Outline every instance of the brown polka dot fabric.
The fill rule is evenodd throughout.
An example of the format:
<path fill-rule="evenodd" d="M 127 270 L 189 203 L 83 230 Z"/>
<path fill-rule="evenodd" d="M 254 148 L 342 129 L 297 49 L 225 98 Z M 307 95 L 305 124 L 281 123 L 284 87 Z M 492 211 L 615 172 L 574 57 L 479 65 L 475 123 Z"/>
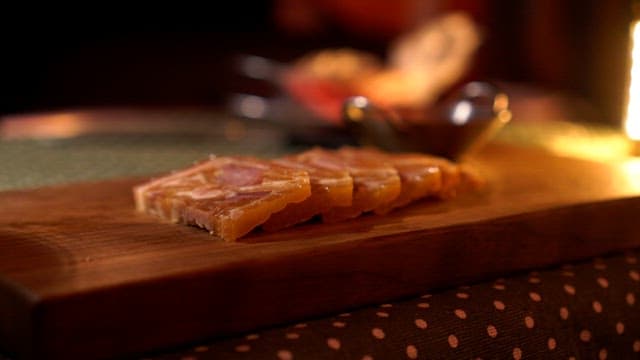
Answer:
<path fill-rule="evenodd" d="M 235 359 L 354 359 L 358 360 L 391 359 L 619 359 L 640 358 L 640 250 L 586 262 L 533 272 L 495 281 L 421 295 L 413 299 L 364 308 L 326 318 L 310 320 L 305 322 L 198 345 L 169 354 L 149 356 L 158 360 Z"/>
<path fill-rule="evenodd" d="M 346 359 L 363 360 L 386 359 L 640 359 L 640 249 L 626 254 L 618 254 L 585 262 L 532 272 L 478 284 L 424 294 L 411 299 L 363 308 L 325 318 L 315 319 L 231 338 L 215 340 L 171 351 L 167 350 L 142 357 L 151 360 L 262 359 L 290 360 L 299 359 Z M 1 355 L 0 360 L 11 360 Z"/>

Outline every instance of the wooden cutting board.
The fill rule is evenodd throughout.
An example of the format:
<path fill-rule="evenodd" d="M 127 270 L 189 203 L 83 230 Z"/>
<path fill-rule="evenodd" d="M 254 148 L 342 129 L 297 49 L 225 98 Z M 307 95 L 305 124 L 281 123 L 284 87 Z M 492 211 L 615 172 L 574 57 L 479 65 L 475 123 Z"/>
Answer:
<path fill-rule="evenodd" d="M 272 234 L 256 232 L 236 243 L 224 243 L 197 228 L 163 223 L 134 210 L 130 187 L 146 179 L 129 179 L 0 193 L 0 349 L 27 358 L 107 357 L 155 350 L 220 335 L 227 335 L 384 301 L 526 269 L 545 266 L 640 246 L 640 180 L 623 164 L 603 164 L 558 157 L 532 150 L 493 146 L 472 160 L 489 181 L 485 190 L 446 202 L 424 201 L 384 216 L 368 216 L 335 225 L 309 224 Z"/>

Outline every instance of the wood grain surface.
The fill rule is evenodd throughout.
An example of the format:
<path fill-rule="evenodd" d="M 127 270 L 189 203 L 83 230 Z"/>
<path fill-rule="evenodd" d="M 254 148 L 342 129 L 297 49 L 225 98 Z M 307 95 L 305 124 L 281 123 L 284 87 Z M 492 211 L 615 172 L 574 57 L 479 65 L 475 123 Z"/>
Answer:
<path fill-rule="evenodd" d="M 255 232 L 235 243 L 224 243 L 197 228 L 164 223 L 134 210 L 130 187 L 147 179 L 127 179 L 0 193 L 0 349 L 24 358 L 77 358 L 134 355 L 141 352 L 327 314 L 364 305 L 396 299 L 439 288 L 640 246 L 640 227 L 636 220 L 640 209 L 640 180 L 628 172 L 623 164 L 603 164 L 556 157 L 533 150 L 493 146 L 471 160 L 488 180 L 487 188 L 449 201 L 424 201 L 383 216 L 368 215 L 352 221 L 329 225 L 313 223 L 274 233 Z"/>

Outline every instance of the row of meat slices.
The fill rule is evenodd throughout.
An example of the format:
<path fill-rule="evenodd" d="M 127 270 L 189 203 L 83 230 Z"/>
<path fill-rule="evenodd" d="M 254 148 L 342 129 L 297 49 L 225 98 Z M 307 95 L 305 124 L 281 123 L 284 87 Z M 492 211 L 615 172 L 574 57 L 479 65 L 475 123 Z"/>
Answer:
<path fill-rule="evenodd" d="M 305 152 L 269 161 L 252 157 L 213 157 L 188 168 L 134 187 L 134 197 L 137 209 L 170 221 L 203 227 L 224 240 L 233 241 L 259 226 L 268 231 L 274 231 L 304 222 L 318 215 L 326 222 L 336 222 L 357 217 L 366 212 L 384 213 L 426 197 L 451 198 L 462 189 L 477 187 L 480 183 L 478 177 L 466 169 L 442 158 L 421 154 L 388 154 L 373 148 L 357 148 L 346 147 L 336 150 L 315 148 Z"/>

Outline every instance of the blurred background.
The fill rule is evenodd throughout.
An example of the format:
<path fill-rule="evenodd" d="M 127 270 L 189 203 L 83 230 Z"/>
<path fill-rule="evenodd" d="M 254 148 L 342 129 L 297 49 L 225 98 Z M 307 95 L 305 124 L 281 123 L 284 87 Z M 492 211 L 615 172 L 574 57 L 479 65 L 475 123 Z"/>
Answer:
<path fill-rule="evenodd" d="M 229 94 L 246 85 L 232 74 L 233 60 L 239 54 L 253 54 L 287 62 L 315 49 L 348 46 L 384 55 L 391 41 L 427 19 L 455 10 L 470 14 L 482 31 L 482 43 L 465 78 L 503 82 L 516 97 L 521 95 L 529 100 L 518 117 L 543 120 L 556 111 L 566 112 L 571 119 L 615 124 L 621 121 L 628 61 L 629 27 L 632 15 L 630 0 L 595 1 L 573 0 L 559 1 L 545 0 L 500 1 L 492 0 L 258 0 L 228 2 L 200 8 L 185 4 L 128 7 L 48 5 L 44 8 L 3 9 L 0 79 L 3 89 L 0 101 L 0 115 L 40 111 L 101 106 L 224 106 Z"/>
<path fill-rule="evenodd" d="M 630 98 L 631 27 L 638 14 L 638 0 L 528 0 L 514 1 L 476 0 L 252 0 L 197 5 L 184 3 L 68 4 L 61 2 L 34 5 L 15 2 L 3 4 L 0 14 L 0 136 L 0 189 L 32 187 L 63 182 L 157 173 L 185 166 L 212 153 L 277 156 L 317 145 L 332 147 L 354 142 L 354 136 L 335 124 L 343 97 L 363 92 L 379 101 L 424 101 L 420 94 L 443 96 L 457 86 L 475 80 L 491 82 L 508 94 L 511 120 L 495 140 L 525 146 L 540 146 L 560 154 L 601 161 L 624 158 L 640 148 L 624 130 L 625 118 L 635 119 L 635 138 L 640 139 L 640 84 Z M 323 49 L 352 49 L 320 57 Z M 452 14 L 465 14 L 443 25 L 442 19 Z M 305 82 L 311 73 L 326 81 Z M 441 24 L 425 32 L 422 26 L 435 23 Z M 470 115 L 469 108 L 461 107 L 459 115 Z M 323 111 L 332 108 L 333 119 Z"/>

